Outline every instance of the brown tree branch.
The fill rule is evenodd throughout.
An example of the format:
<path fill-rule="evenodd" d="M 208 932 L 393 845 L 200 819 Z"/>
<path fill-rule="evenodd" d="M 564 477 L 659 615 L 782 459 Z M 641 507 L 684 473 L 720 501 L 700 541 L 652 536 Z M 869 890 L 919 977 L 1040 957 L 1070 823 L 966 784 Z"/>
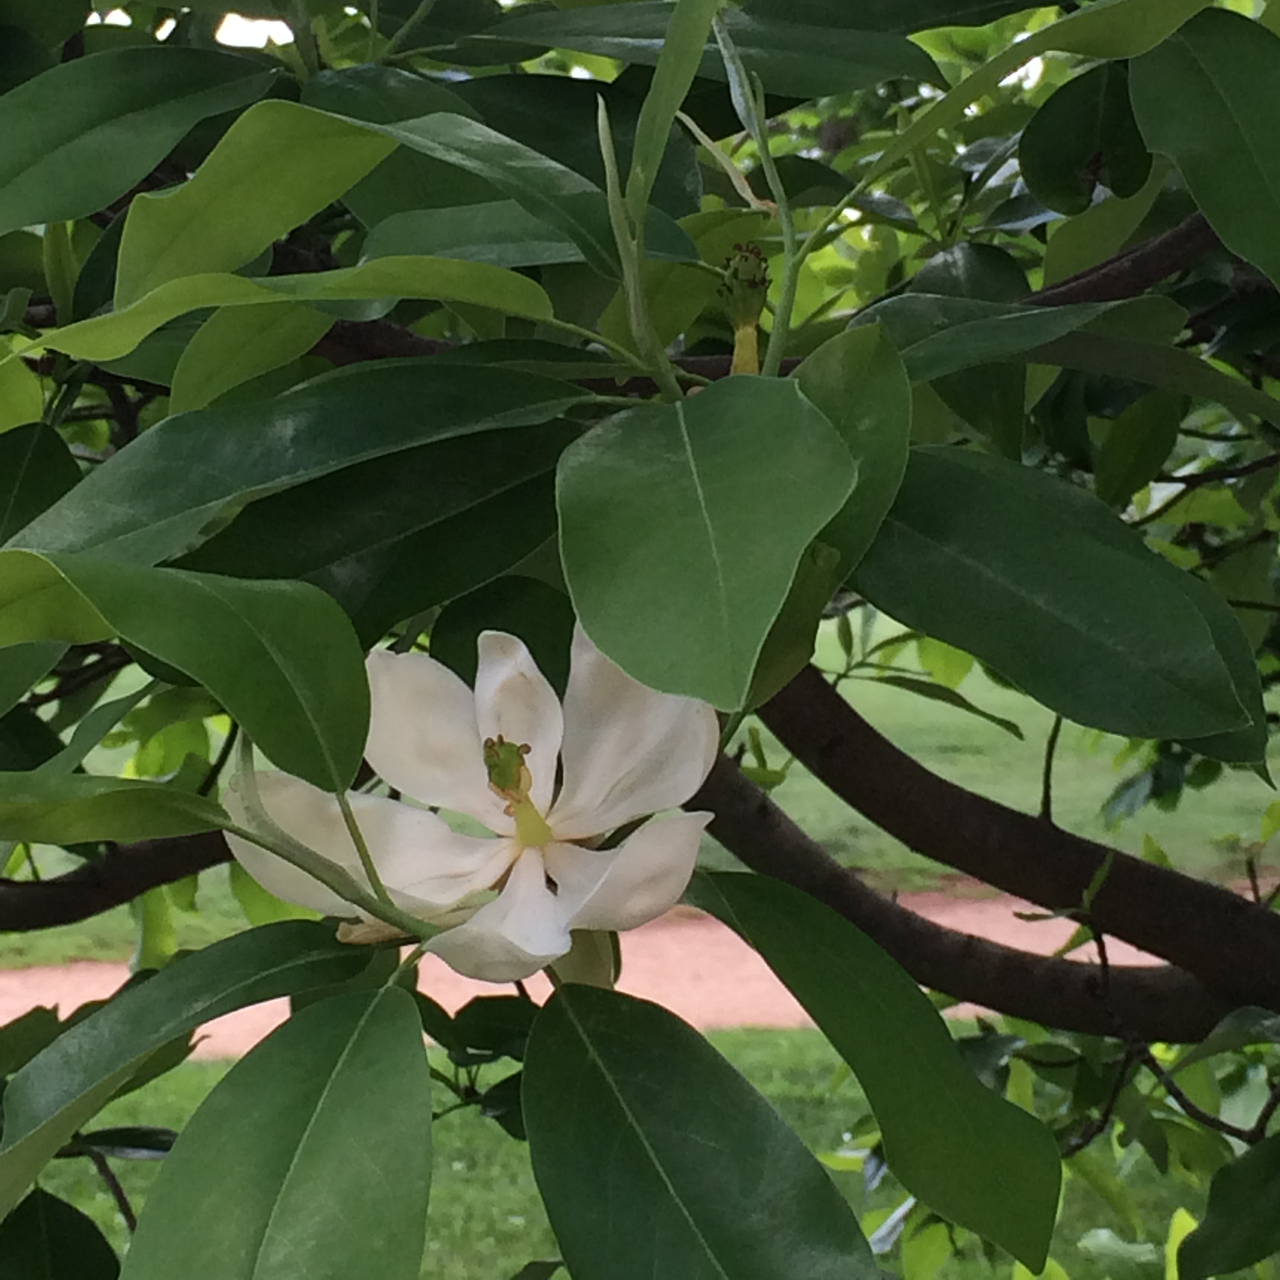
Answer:
<path fill-rule="evenodd" d="M 1223 888 L 1134 858 L 968 791 L 933 774 L 875 730 L 810 666 L 761 710 L 762 718 L 789 751 L 844 801 L 913 850 L 1050 910 L 1079 910 L 1087 888 L 1107 857 L 1112 857 L 1110 871 L 1090 906 L 1090 920 L 1100 932 L 1120 938 L 1187 971 L 1224 1001 L 1280 1009 L 1280 917 Z"/>
<path fill-rule="evenodd" d="M 702 789 L 687 805 L 715 812 L 709 832 L 752 870 L 781 880 L 815 897 L 858 926 L 924 986 L 1009 1014 L 1062 1029 L 1113 1036 L 1118 1022 L 1138 1039 L 1181 1042 L 1201 1040 L 1231 1007 L 1190 975 L 1175 967 L 1111 966 L 1105 1003 L 1102 997 L 1099 966 L 1060 958 L 1036 956 L 935 924 L 870 889 L 851 871 L 841 867 L 726 758 L 722 756 Z"/>
<path fill-rule="evenodd" d="M 1026 301 L 1035 305 L 1059 306 L 1077 303 L 1112 301 L 1138 296 L 1170 276 L 1189 267 L 1205 253 L 1221 243 L 1202 213 L 1196 213 L 1174 227 L 1104 261 L 1031 295 Z"/>
<path fill-rule="evenodd" d="M 143 841 L 117 848 L 96 862 L 89 862 L 63 875 L 40 881 L 0 880 L 0 932 L 27 932 L 76 923 L 128 902 L 152 888 L 171 883 L 230 860 L 231 853 L 220 831 L 179 837 Z"/>

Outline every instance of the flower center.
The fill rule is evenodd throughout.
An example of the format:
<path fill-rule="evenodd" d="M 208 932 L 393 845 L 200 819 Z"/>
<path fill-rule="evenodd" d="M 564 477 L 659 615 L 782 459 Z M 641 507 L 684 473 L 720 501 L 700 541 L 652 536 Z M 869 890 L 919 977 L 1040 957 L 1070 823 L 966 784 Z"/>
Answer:
<path fill-rule="evenodd" d="M 500 735 L 483 741 L 483 753 L 491 790 L 507 802 L 504 812 L 515 820 L 515 838 L 521 847 L 543 848 L 554 839 L 554 834 L 530 798 L 532 777 L 525 760 L 531 745 L 508 742 Z"/>

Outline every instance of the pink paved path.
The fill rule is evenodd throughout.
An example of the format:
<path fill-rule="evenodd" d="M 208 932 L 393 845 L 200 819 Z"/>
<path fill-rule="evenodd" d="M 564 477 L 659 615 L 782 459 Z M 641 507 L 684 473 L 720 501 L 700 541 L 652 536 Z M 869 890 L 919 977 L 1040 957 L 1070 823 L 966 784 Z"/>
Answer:
<path fill-rule="evenodd" d="M 812 1025 L 802 1009 L 756 954 L 718 921 L 679 907 L 667 916 L 622 936 L 623 972 L 619 989 L 658 1002 L 701 1029 L 747 1026 L 785 1029 Z M 1009 897 L 962 898 L 932 893 L 905 896 L 901 902 L 921 914 L 955 929 L 1047 955 L 1071 934 L 1070 921 L 1026 922 L 1012 914 L 1029 906 Z M 0 971 L 0 1025 L 39 1005 L 58 1005 L 64 1014 L 83 1002 L 108 996 L 128 977 L 125 965 L 75 961 L 65 966 Z M 223 1058 L 242 1054 L 287 1017 L 287 1000 L 275 1000 L 233 1013 L 206 1025 L 196 1052 L 199 1057 Z M 505 989 L 462 978 L 431 956 L 422 965 L 420 987 L 452 1013 L 477 994 L 491 994 Z M 1125 943 L 1111 942 L 1108 955 L 1117 964 L 1155 963 Z M 540 976 L 528 984 L 535 999 L 542 1000 L 549 986 Z M 1076 953 L 1076 959 L 1092 959 L 1092 947 Z"/>

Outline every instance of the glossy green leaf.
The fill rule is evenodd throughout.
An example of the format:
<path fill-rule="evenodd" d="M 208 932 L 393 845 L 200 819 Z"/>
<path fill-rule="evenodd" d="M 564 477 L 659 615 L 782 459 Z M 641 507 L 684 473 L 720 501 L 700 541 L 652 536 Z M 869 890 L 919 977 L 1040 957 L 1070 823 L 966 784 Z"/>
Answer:
<path fill-rule="evenodd" d="M 1132 736 L 1188 738 L 1240 728 L 1249 722 L 1228 667 L 1179 570 L 1144 548 L 1138 538 L 1093 496 L 1031 469 L 959 449 L 915 449 L 898 499 L 853 579 L 870 600 L 899 621 L 974 654 L 1039 701 L 1078 723 Z"/>
<path fill-rule="evenodd" d="M 643 103 L 639 84 L 617 83 L 561 77 L 531 78 L 524 74 L 478 76 L 455 87 L 455 91 L 477 112 L 488 126 L 579 173 L 603 189 L 606 179 L 598 135 L 598 101 L 603 98 L 609 114 L 620 172 L 627 173 L 634 147 Z M 675 219 L 698 211 L 702 187 L 694 142 L 681 130 L 669 129 L 650 195 L 651 206 Z"/>
<path fill-rule="evenodd" d="M 74 487 L 80 479 L 80 469 L 69 449 L 55 430 L 38 422 L 0 434 L 0 542 L 5 541 Z"/>
<path fill-rule="evenodd" d="M 1276 281 L 1280 281 L 1280 255 L 1273 231 L 1280 217 L 1280 148 L 1275 143 L 1280 126 L 1280 107 L 1271 88 L 1280 76 L 1280 36 L 1240 15 L 1216 9 L 1201 14 L 1131 67 L 1133 110 L 1149 147 L 1172 158 L 1209 222 L 1229 249 L 1250 261 Z"/>
<path fill-rule="evenodd" d="M 477 640 L 484 630 L 502 631 L 521 637 L 532 654 L 537 665 L 559 695 L 564 695 L 569 673 L 569 661 L 575 618 L 566 595 L 535 579 L 513 575 L 500 578 L 449 604 L 431 627 L 431 655 L 457 673 L 470 686 L 474 686 L 478 664 Z"/>
<path fill-rule="evenodd" d="M 643 227 L 652 191 L 669 142 L 672 126 L 697 73 L 711 34 L 712 22 L 723 0 L 676 0 L 670 11 L 656 68 L 640 112 L 625 190 L 626 207 L 634 226 Z"/>
<path fill-rule="evenodd" d="M 634 677 L 657 689 L 700 697 L 725 710 L 742 707 L 766 635 L 786 597 L 803 550 L 847 500 L 857 474 L 849 451 L 829 421 L 788 381 L 741 377 L 724 380 L 679 403 L 633 409 L 601 423 L 564 452 L 557 475 L 563 566 L 578 617 L 596 644 Z"/>
<path fill-rule="evenodd" d="M 30 1061 L 9 1082 L 5 1095 L 5 1126 L 0 1152 L 0 1214 L 12 1209 L 47 1161 L 130 1079 L 155 1051 L 211 1020 L 248 1005 L 354 977 L 367 964 L 368 956 L 337 941 L 332 927 L 295 920 L 236 935 L 177 962 L 125 992 L 71 1028 Z"/>
<path fill-rule="evenodd" d="M 34 642 L 0 647 L 0 714 L 4 714 L 26 695 L 33 685 L 50 671 L 66 650 L 66 646 L 53 642 Z"/>
<path fill-rule="evenodd" d="M 249 308 L 227 308 L 218 310 L 203 323 L 180 356 L 174 374 L 170 399 L 170 412 L 175 413 L 204 408 L 223 393 L 265 373 L 281 367 L 305 354 L 327 333 L 335 318 L 300 303 L 280 302 Z"/>
<path fill-rule="evenodd" d="M 800 98 L 819 97 L 867 87 L 898 77 L 942 84 L 938 69 L 920 47 L 895 34 L 797 22 L 789 13 L 785 18 L 727 7 L 722 17 L 748 71 L 759 75 L 771 93 Z M 487 37 L 518 40 L 654 66 L 659 62 L 674 6 L 666 0 L 643 0 L 639 2 L 507 18 L 486 33 Z M 715 42 L 705 44 L 698 73 L 721 81 L 727 77 Z"/>
<path fill-rule="evenodd" d="M 16 427 L 39 422 L 43 416 L 44 396 L 41 379 L 29 368 L 16 360 L 0 364 L 0 436 Z M 7 340 L 0 337 L 0 355 L 6 355 L 11 348 Z"/>
<path fill-rule="evenodd" d="M 1020 740 L 1024 738 L 1021 727 L 1013 720 L 993 714 L 975 704 L 956 689 L 943 684 L 902 673 L 884 672 L 875 676 L 875 683 L 888 685 L 943 704 L 965 712 L 996 726 Z"/>
<path fill-rule="evenodd" d="M 409 359 L 331 372 L 269 402 L 210 410 L 162 422 L 86 478 L 85 485 L 23 530 L 12 545 L 43 552 L 94 549 L 120 559 L 154 562 L 184 551 L 216 529 L 237 507 L 339 471 L 351 476 L 351 467 L 456 437 L 543 423 L 590 396 L 566 383 L 509 370 L 475 370 L 428 359 Z M 249 576 L 298 576 L 295 557 L 311 553 L 310 543 L 300 539 L 298 545 L 260 545 L 253 550 L 264 569 Z M 311 535 L 342 528 L 344 522 L 312 507 Z M 423 524 L 438 518 L 424 492 L 415 509 Z M 456 450 L 447 459 L 460 466 L 466 458 Z M 446 491 L 430 495 L 436 503 L 449 503 Z M 398 462 L 378 474 L 393 479 Z M 341 498 L 341 481 L 325 500 Z M 482 456 L 485 473 L 496 465 Z M 420 412 L 424 403 L 433 406 L 430 416 Z"/>
<path fill-rule="evenodd" d="M 275 764 L 329 791 L 348 787 L 361 759 L 368 726 L 368 692 L 361 648 L 347 618 L 330 598 L 309 585 L 293 582 L 250 582 L 171 569 L 139 567 L 80 552 L 43 557 L 26 551 L 0 552 L 0 641 L 9 643 L 56 638 L 71 643 L 117 636 L 192 677 L 212 693 Z"/>
<path fill-rule="evenodd" d="M 1021 354 L 1029 361 L 1102 374 L 1213 401 L 1244 417 L 1255 416 L 1280 427 L 1280 401 L 1185 350 L 1136 340 L 1119 334 L 1082 331 L 1073 332 Z"/>
<path fill-rule="evenodd" d="M 119 1260 L 96 1224 L 78 1208 L 36 1187 L 0 1225 L 0 1275 L 23 1280 L 116 1280 L 120 1271 Z"/>
<path fill-rule="evenodd" d="M 191 275 L 165 283 L 122 310 L 94 317 L 48 333 L 32 344 L 96 362 L 111 361 L 128 354 L 147 336 L 178 316 L 206 307 L 278 304 L 283 297 L 308 303 L 387 298 L 426 298 L 468 303 L 535 320 L 552 318 L 552 304 L 541 286 L 526 277 L 482 263 L 424 257 L 378 259 L 352 268 L 290 276 L 284 275 L 249 279 L 233 274 Z"/>
<path fill-rule="evenodd" d="M 1200 1280 L 1240 1270 L 1280 1252 L 1280 1135 L 1274 1135 L 1248 1150 L 1234 1162 L 1223 1167 L 1214 1177 L 1210 1187 L 1207 1213 L 1199 1227 L 1184 1239 L 1176 1258 L 1180 1280 Z"/>
<path fill-rule="evenodd" d="M 866 31 L 910 33 L 943 26 L 980 26 L 1027 8 L 1025 0 L 746 0 L 742 6 L 748 13 L 764 18 L 790 20 L 818 26 L 843 27 Z"/>
<path fill-rule="evenodd" d="M 836 548 L 817 539 L 802 555 L 786 599 L 763 644 L 745 706 L 752 709 L 768 701 L 798 674 L 813 656 L 819 622 L 841 583 L 841 554 Z"/>
<path fill-rule="evenodd" d="M 896 166 L 919 147 L 928 143 L 940 129 L 948 128 L 963 118 L 966 108 L 984 96 L 996 93 L 1002 81 L 1034 58 L 1053 51 L 1073 53 L 1086 57 L 1110 59 L 1135 58 L 1147 52 L 1210 4 L 1213 0 L 1094 0 L 1004 48 L 913 120 L 909 127 L 898 134 L 863 178 L 864 183 Z"/>
<path fill-rule="evenodd" d="M 562 164 L 482 124 L 458 115 L 442 113 L 416 120 L 370 128 L 409 147 L 484 178 L 534 216 L 567 234 L 580 249 L 588 263 L 607 277 L 619 278 L 620 270 L 604 193 L 594 182 Z M 654 209 L 649 211 L 646 253 L 676 260 L 692 260 L 697 257 L 693 244 L 672 220 Z"/>
<path fill-rule="evenodd" d="M 449 87 L 407 70 L 372 63 L 322 71 L 302 85 L 302 104 L 356 120 L 385 124 L 414 119 L 440 111 L 479 118 L 479 114 L 456 92 L 457 83 Z M 342 202 L 368 227 L 396 214 L 445 206 L 468 205 L 499 198 L 499 193 L 489 182 L 407 148 L 398 148 L 342 196 Z"/>
<path fill-rule="evenodd" d="M 414 210 L 393 215 L 373 228 L 362 247 L 365 260 L 389 256 L 426 255 L 483 262 L 506 268 L 584 261 L 582 252 L 571 238 L 528 212 L 515 200 L 498 200 L 487 203 L 439 209 Z"/>
<path fill-rule="evenodd" d="M 852 1212 L 823 1169 L 762 1098 L 692 1028 L 656 1005 L 602 989 L 567 984 L 545 1006 L 534 1026 L 525 1060 L 523 1104 L 535 1175 L 567 1267 L 576 1280 L 647 1280 L 656 1275 L 685 1280 L 870 1280 L 879 1274 Z"/>
<path fill-rule="evenodd" d="M 223 51 L 155 46 L 111 51 L 65 62 L 0 97 L 0 233 L 33 224 L 83 217 L 108 205 L 148 174 L 195 123 L 211 115 L 241 107 L 263 95 L 277 74 L 255 61 Z"/>
<path fill-rule="evenodd" d="M 841 581 L 852 572 L 873 540 L 896 495 L 906 471 L 910 441 L 912 401 L 910 385 L 900 357 L 879 326 L 871 325 L 849 330 L 829 340 L 804 360 L 795 375 L 805 396 L 824 413 L 843 438 L 858 468 L 857 490 L 820 534 L 821 540 L 839 551 Z"/>
<path fill-rule="evenodd" d="M 347 121 L 282 100 L 270 100 L 253 105 L 235 121 L 191 179 L 175 191 L 137 196 L 130 205 L 120 243 L 115 286 L 115 307 L 122 310 L 169 281 L 185 276 L 235 271 L 332 202 L 392 152 L 393 142 L 353 126 Z"/>
<path fill-rule="evenodd" d="M 1005 360 L 1068 335 L 1102 316 L 1122 303 L 1079 304 L 1059 307 L 1039 307 L 956 296 L 913 292 L 873 305 L 859 316 L 856 325 L 878 323 L 900 354 L 912 382 L 930 381 L 989 362 Z"/>
<path fill-rule="evenodd" d="M 569 424 L 554 422 L 518 431 L 494 431 L 423 446 L 364 462 L 252 504 L 223 532 L 183 562 L 185 566 L 243 577 L 301 578 L 315 583 L 338 599 L 356 621 L 361 637 L 372 643 L 392 623 L 482 584 L 521 560 L 555 531 L 551 479 L 559 455 L 579 434 Z"/>
<path fill-rule="evenodd" d="M 1183 398 L 1169 392 L 1155 391 L 1144 396 L 1123 412 L 1111 425 L 1098 456 L 1095 472 L 1097 496 L 1109 505 L 1122 507 L 1139 490 L 1156 477 L 1176 443 L 1183 412 Z"/>
<path fill-rule="evenodd" d="M 937 1213 L 1001 1245 L 1035 1272 L 1044 1265 L 1056 1215 L 1061 1174 L 1057 1143 L 1044 1125 L 981 1084 L 961 1058 L 940 1016 L 909 975 L 853 925 L 805 893 L 764 877 L 730 873 L 707 876 L 697 883 L 698 900 L 753 945 L 802 1004 L 858 1077 L 880 1127 L 886 1158 L 897 1179 Z"/>
<path fill-rule="evenodd" d="M 32 770 L 46 763 L 61 750 L 61 739 L 30 706 L 18 705 L 0 715 L 0 771 L 0 779 L 5 773 Z"/>
<path fill-rule="evenodd" d="M 215 1088 L 190 1121 L 161 1169 L 130 1247 L 123 1275 L 129 1280 L 171 1280 L 176 1271 L 191 1280 L 341 1280 L 366 1272 L 383 1280 L 419 1280 L 424 1245 L 431 1162 L 430 1076 L 416 1005 L 407 991 L 391 985 L 375 992 L 338 996 L 306 1007 L 252 1050 Z"/>
<path fill-rule="evenodd" d="M 1032 194 L 1048 207 L 1067 215 L 1080 214 L 1090 206 L 1097 183 L 1125 198 L 1140 190 L 1150 172 L 1152 160 L 1136 124 L 1130 104 L 1126 63 L 1116 62 L 1100 65 L 1063 84 L 1042 104 L 1024 130 L 1019 141 L 1020 172 Z"/>

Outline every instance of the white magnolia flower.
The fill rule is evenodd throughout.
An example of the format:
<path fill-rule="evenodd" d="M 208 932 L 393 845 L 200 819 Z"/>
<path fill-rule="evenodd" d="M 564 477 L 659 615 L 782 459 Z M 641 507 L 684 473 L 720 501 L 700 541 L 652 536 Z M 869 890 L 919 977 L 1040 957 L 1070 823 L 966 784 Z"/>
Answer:
<path fill-rule="evenodd" d="M 520 639 L 498 631 L 481 634 L 475 692 L 445 666 L 426 655 L 374 651 L 367 661 L 373 707 L 366 759 L 390 786 L 419 803 L 467 814 L 494 834 L 483 838 L 459 833 L 424 807 L 355 792 L 348 796 L 378 873 L 396 906 L 422 919 L 448 927 L 426 945 L 462 974 L 495 982 L 527 977 L 570 950 L 570 930 L 625 930 L 654 918 L 677 902 L 691 876 L 702 832 L 712 815 L 704 812 L 650 818 L 614 849 L 597 851 L 590 846 L 616 828 L 683 803 L 698 789 L 710 770 L 719 743 L 716 713 L 704 702 L 651 690 L 628 677 L 578 629 L 573 640 L 570 675 L 563 706 Z M 262 806 L 279 827 L 352 875 L 363 886 L 369 884 L 335 797 L 285 773 L 255 774 Z M 261 885 L 285 900 L 332 915 L 352 917 L 356 911 L 308 874 L 239 837 L 227 837 L 237 859 Z M 224 799 L 237 820 L 244 821 L 245 804 L 233 782 Z"/>

